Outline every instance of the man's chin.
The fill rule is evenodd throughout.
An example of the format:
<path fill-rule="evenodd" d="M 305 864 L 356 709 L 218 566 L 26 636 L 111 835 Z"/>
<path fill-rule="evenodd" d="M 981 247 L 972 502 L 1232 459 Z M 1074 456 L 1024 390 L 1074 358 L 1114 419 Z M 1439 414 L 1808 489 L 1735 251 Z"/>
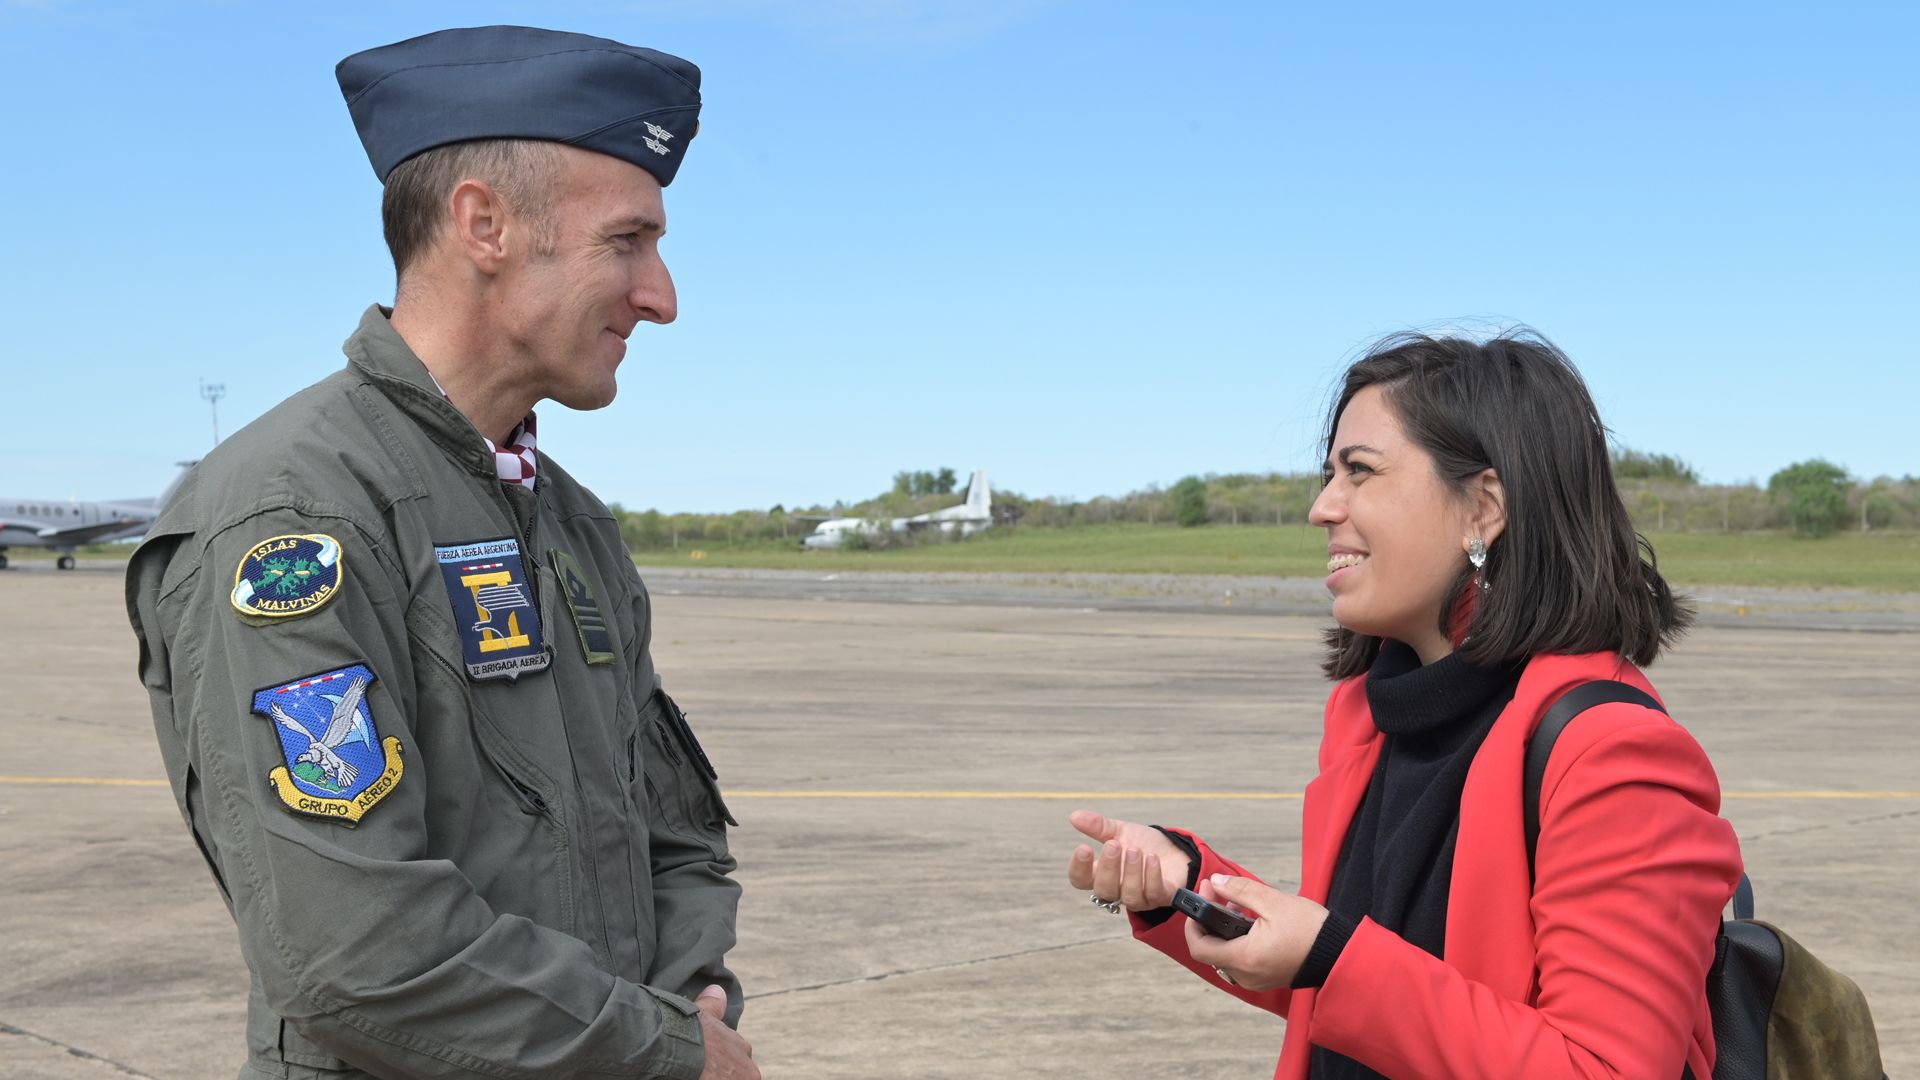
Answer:
<path fill-rule="evenodd" d="M 617 394 L 617 385 L 610 379 L 603 387 L 583 388 L 570 392 L 564 396 L 557 395 L 552 399 L 565 407 L 578 411 L 592 411 L 607 407 L 614 401 Z"/>
<path fill-rule="evenodd" d="M 617 394 L 617 382 L 613 370 L 604 370 L 598 377 L 569 386 L 548 395 L 550 399 L 567 408 L 579 411 L 590 411 L 604 408 L 613 402 Z"/>

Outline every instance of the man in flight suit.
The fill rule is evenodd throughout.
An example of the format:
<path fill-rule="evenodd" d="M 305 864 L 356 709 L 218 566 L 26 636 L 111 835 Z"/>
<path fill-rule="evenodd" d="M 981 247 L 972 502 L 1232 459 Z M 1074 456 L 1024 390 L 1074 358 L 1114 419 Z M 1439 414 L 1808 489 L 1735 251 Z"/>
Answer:
<path fill-rule="evenodd" d="M 739 896 L 724 830 L 730 820 L 704 754 L 652 667 L 649 600 L 607 508 L 535 446 L 534 403 L 605 407 L 632 328 L 675 319 L 675 290 L 656 246 L 666 224 L 661 195 L 698 129 L 699 70 L 685 60 L 608 40 L 518 27 L 444 31 L 355 55 L 339 64 L 338 79 L 385 194 L 383 217 L 400 278 L 394 307 L 372 306 L 346 344 L 347 366 L 238 432 L 193 470 L 131 561 L 127 595 L 164 760 L 181 809 L 234 916 L 252 976 L 244 1078 L 592 1077 L 758 1078 L 749 1047 L 736 1032 L 742 991 L 725 965 Z"/>

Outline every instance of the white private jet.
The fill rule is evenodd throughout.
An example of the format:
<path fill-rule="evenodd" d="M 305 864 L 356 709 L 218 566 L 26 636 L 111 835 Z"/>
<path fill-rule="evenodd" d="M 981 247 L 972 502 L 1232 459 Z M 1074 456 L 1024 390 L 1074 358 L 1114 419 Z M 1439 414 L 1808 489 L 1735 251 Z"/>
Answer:
<path fill-rule="evenodd" d="M 56 563 L 59 570 L 72 570 L 76 563 L 71 553 L 77 546 L 142 535 L 197 461 L 179 462 L 181 470 L 159 496 L 95 502 L 0 498 L 0 570 L 9 565 L 5 553 L 9 547 L 51 547 L 61 552 Z"/>
<path fill-rule="evenodd" d="M 984 470 L 974 469 L 965 501 L 959 505 L 910 517 L 889 519 L 873 518 L 833 518 L 820 523 L 815 531 L 801 540 L 802 547 L 811 550 L 827 550 L 840 548 L 848 535 L 890 532 L 914 532 L 926 529 L 937 529 L 948 535 L 969 536 L 991 527 L 992 519 L 990 487 Z"/>

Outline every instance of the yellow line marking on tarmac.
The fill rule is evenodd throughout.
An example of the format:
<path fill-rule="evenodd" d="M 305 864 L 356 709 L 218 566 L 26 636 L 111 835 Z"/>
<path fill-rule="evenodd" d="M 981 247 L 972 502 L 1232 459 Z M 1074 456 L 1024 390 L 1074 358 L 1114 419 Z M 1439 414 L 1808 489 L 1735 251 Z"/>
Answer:
<path fill-rule="evenodd" d="M 911 799 L 1170 800 L 1300 800 L 1305 796 L 1299 792 L 1156 792 L 930 791 L 894 790 L 849 791 L 820 790 L 816 791 L 724 791 L 726 798 L 886 798 Z M 1722 798 L 1763 799 L 1899 799 L 1920 798 L 1920 791 L 1800 791 L 1756 792 L 1722 792 Z M 166 780 L 113 778 L 0 776 L 0 783 L 150 787 L 169 786 Z"/>
<path fill-rule="evenodd" d="M 1306 798 L 1302 792 L 724 792 L 729 799 L 1299 799 Z M 1733 799 L 1920 799 L 1920 792 L 1720 792 L 1720 798 Z"/>
<path fill-rule="evenodd" d="M 1784 791 L 1780 792 L 1722 792 L 1722 798 L 1780 798 L 1809 799 L 1920 798 L 1920 792 L 1912 791 Z"/>
<path fill-rule="evenodd" d="M 168 786 L 169 781 L 150 779 L 90 778 L 62 777 L 30 777 L 0 776 L 0 783 L 68 785 L 143 786 Z"/>
<path fill-rule="evenodd" d="M 1032 792 L 926 791 L 881 791 L 724 791 L 726 798 L 867 798 L 958 799 L 1185 800 L 1301 800 L 1304 793 L 1241 792 Z M 1890 798 L 1898 799 L 1920 798 L 1920 791 L 1796 791 L 1792 792 L 1724 792 L 1722 798 L 1849 799 Z"/>
<path fill-rule="evenodd" d="M 1225 800 L 1296 800 L 1304 798 L 1302 793 L 1222 793 L 1068 792 L 896 791 L 729 791 L 723 793 L 726 798 L 910 798 L 933 799 L 1063 799 L 1090 800 L 1094 799 Z"/>

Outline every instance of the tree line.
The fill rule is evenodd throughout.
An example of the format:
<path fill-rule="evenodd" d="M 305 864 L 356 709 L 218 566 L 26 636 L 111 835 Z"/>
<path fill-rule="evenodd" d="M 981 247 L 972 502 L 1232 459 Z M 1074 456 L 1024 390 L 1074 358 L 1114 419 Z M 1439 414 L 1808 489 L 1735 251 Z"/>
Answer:
<path fill-rule="evenodd" d="M 1771 475 L 1764 486 L 1756 482 L 1730 485 L 1704 484 L 1689 465 L 1671 456 L 1621 451 L 1615 453 L 1614 472 L 1637 526 L 1643 531 L 1701 531 L 1746 532 L 1766 530 L 1790 531 L 1805 538 L 1826 537 L 1844 530 L 1912 529 L 1920 525 L 1920 479 L 1913 476 L 1858 478 L 1839 465 L 1817 458 L 1789 465 Z"/>
<path fill-rule="evenodd" d="M 1707 484 L 1692 466 L 1676 456 L 1618 448 L 1612 458 L 1613 475 L 1641 531 L 1790 531 L 1812 539 L 1844 531 L 1920 528 L 1920 477 L 1860 479 L 1822 458 L 1796 463 L 1774 473 L 1765 484 Z M 1322 482 L 1316 473 L 1267 473 L 1191 474 L 1164 488 L 1155 483 L 1123 495 L 1088 498 L 1030 497 L 1009 489 L 992 492 L 996 526 L 1057 528 L 1124 523 L 1188 527 L 1304 525 Z M 828 517 L 899 518 L 956 505 L 963 497 L 954 468 L 900 471 L 887 491 L 857 502 L 708 514 L 614 509 L 629 548 L 650 551 L 757 543 L 796 542 Z M 944 535 L 932 529 L 915 542 L 944 542 Z"/>

